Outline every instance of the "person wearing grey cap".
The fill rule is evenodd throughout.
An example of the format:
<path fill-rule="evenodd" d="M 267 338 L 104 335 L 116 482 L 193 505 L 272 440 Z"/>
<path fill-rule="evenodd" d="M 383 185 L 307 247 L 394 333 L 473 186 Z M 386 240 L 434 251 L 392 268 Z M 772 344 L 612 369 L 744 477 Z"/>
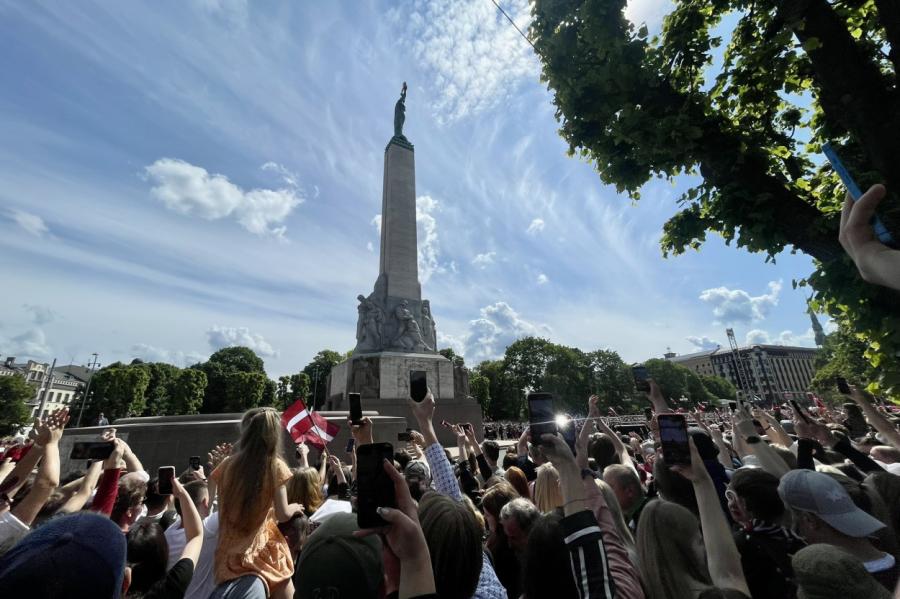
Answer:
<path fill-rule="evenodd" d="M 792 470 L 781 478 L 778 490 L 784 504 L 792 510 L 795 529 L 809 543 L 823 543 L 841 548 L 861 561 L 868 572 L 885 587 L 892 591 L 897 583 L 900 572 L 894 556 L 879 551 L 868 538 L 886 525 L 855 505 L 846 491 L 838 482 L 825 474 L 810 470 Z"/>

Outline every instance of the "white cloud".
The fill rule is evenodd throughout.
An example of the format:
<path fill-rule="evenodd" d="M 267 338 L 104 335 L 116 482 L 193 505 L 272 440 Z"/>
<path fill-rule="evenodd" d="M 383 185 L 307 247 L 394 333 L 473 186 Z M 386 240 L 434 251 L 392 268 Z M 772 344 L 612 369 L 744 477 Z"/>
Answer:
<path fill-rule="evenodd" d="M 296 188 L 244 190 L 230 181 L 223 175 L 210 173 L 203 168 L 178 159 L 162 158 L 144 169 L 154 184 L 150 194 L 171 210 L 187 215 L 194 215 L 211 221 L 231 216 L 248 231 L 257 235 L 271 235 L 282 238 L 286 230 L 285 226 L 273 226 L 283 223 L 297 205 L 304 202 Z"/>
<path fill-rule="evenodd" d="M 471 366 L 485 359 L 494 359 L 503 355 L 507 346 L 519 338 L 530 336 L 548 336 L 552 331 L 546 324 L 535 324 L 525 320 L 506 302 L 499 301 L 480 309 L 480 318 L 470 321 L 468 330 L 462 339 L 454 339 L 448 336 L 443 337 L 449 342 L 454 342 L 465 350 L 460 352 Z"/>
<path fill-rule="evenodd" d="M 486 268 L 489 265 L 494 263 L 496 254 L 495 252 L 486 252 L 488 253 L 477 254 L 472 260 L 472 264 L 482 269 Z"/>
<path fill-rule="evenodd" d="M 0 336 L 0 345 L 7 356 L 14 356 L 21 359 L 37 359 L 41 360 L 46 359 L 51 355 L 52 351 L 46 340 L 46 336 L 41 328 L 37 327 L 7 339 Z"/>
<path fill-rule="evenodd" d="M 186 367 L 206 360 L 208 356 L 198 352 L 184 352 L 178 350 L 174 351 L 156 347 L 148 344 L 141 343 L 133 345 L 129 350 L 134 358 L 138 358 L 146 362 L 162 362 L 172 364 L 181 367 Z"/>
<path fill-rule="evenodd" d="M 744 290 L 721 287 L 708 289 L 701 292 L 699 299 L 713 306 L 713 314 L 719 322 L 728 323 L 757 321 L 765 318 L 771 309 L 778 304 L 778 299 L 782 286 L 781 281 L 773 281 L 768 284 L 769 292 L 758 296 L 752 296 Z"/>
<path fill-rule="evenodd" d="M 253 333 L 246 327 L 226 327 L 215 325 L 206 332 L 209 345 L 214 351 L 226 347 L 243 346 L 251 349 L 260 356 L 269 357 L 277 356 L 278 352 L 259 334 Z"/>
<path fill-rule="evenodd" d="M 367 251 L 371 253 L 374 253 L 374 246 L 372 242 L 370 241 L 368 241 L 366 247 Z"/>
<path fill-rule="evenodd" d="M 260 168 L 265 171 L 277 173 L 281 178 L 283 182 L 291 188 L 296 189 L 300 187 L 299 179 L 298 175 L 281 164 L 270 161 L 263 164 Z"/>
<path fill-rule="evenodd" d="M 672 10 L 673 6 L 671 0 L 629 0 L 624 12 L 625 16 L 634 24 L 639 27 L 646 22 L 651 34 L 659 31 L 664 16 Z"/>
<path fill-rule="evenodd" d="M 515 92 L 520 82 L 527 79 L 535 80 L 539 74 L 539 65 L 530 46 L 492 3 L 480 0 L 408 0 L 388 12 L 389 18 L 401 32 L 400 46 L 410 49 L 415 59 L 429 71 L 431 76 L 429 95 L 436 98 L 431 104 L 436 118 L 441 123 L 451 122 L 492 107 L 503 101 Z M 529 0 L 505 0 L 502 6 L 522 31 L 527 31 L 530 20 Z"/>
<path fill-rule="evenodd" d="M 27 304 L 23 304 L 24 309 L 32 313 L 33 322 L 38 325 L 42 325 L 53 321 L 57 316 L 55 312 L 46 306 Z"/>
<path fill-rule="evenodd" d="M 685 339 L 697 348 L 702 351 L 715 349 L 721 345 L 715 341 L 705 336 L 700 337 L 694 336 L 689 336 Z"/>
<path fill-rule="evenodd" d="M 785 330 L 774 336 L 763 330 L 759 329 L 755 329 L 748 332 L 746 336 L 746 345 L 764 344 L 810 347 L 814 346 L 814 332 L 810 327 L 807 331 L 801 334 L 796 334 L 790 330 Z"/>
<path fill-rule="evenodd" d="M 537 277 L 536 281 L 538 285 L 543 285 L 548 283 L 549 279 L 544 273 L 540 273 Z"/>
<path fill-rule="evenodd" d="M 440 247 L 437 229 L 437 222 L 433 214 L 439 211 L 438 201 L 427 195 L 416 197 L 416 214 L 418 245 L 418 266 L 420 281 L 425 284 L 434 274 L 444 272 L 445 268 L 440 262 Z"/>
<path fill-rule="evenodd" d="M 10 218 L 21 228 L 33 236 L 41 237 L 50 231 L 41 217 L 30 213 L 15 209 L 11 209 L 9 213 Z"/>
<path fill-rule="evenodd" d="M 545 221 L 540 218 L 534 218 L 528 227 L 526 231 L 527 234 L 535 235 L 536 234 L 543 231 L 545 227 Z"/>
<path fill-rule="evenodd" d="M 382 221 L 382 214 L 376 214 L 372 219 L 370 224 L 376 228 L 379 234 L 381 233 Z"/>
<path fill-rule="evenodd" d="M 439 349 L 450 347 L 458 355 L 463 356 L 465 352 L 465 340 L 453 335 L 445 334 L 439 331 L 437 332 L 437 344 Z"/>

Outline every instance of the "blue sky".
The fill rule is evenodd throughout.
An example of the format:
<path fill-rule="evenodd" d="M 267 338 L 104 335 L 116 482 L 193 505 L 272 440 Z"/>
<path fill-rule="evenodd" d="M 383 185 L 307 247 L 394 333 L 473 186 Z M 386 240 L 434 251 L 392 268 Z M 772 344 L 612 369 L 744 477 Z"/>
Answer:
<path fill-rule="evenodd" d="M 42 4 L 0 0 L 0 179 L 0 354 L 83 363 L 96 351 L 104 363 L 136 357 L 185 365 L 229 344 L 249 345 L 262 355 L 272 376 L 298 371 L 323 347 L 346 351 L 354 346 L 357 294 L 370 292 L 378 272 L 378 231 L 384 146 L 392 134 L 392 111 L 403 80 L 409 83 L 405 134 L 416 145 L 420 278 L 435 313 L 441 346 L 453 346 L 471 362 L 498 355 L 518 336 L 537 334 L 584 349 L 613 348 L 630 362 L 660 355 L 669 347 L 682 354 L 725 339 L 724 328 L 733 325 L 739 339 L 812 345 L 803 294 L 790 286 L 812 270 L 806 256 L 784 254 L 774 265 L 711 237 L 700 252 L 663 260 L 658 244 L 661 228 L 690 180 L 650 182 L 637 205 L 602 184 L 590 164 L 568 156 L 532 51 L 488 0 L 420 0 L 313 3 L 204 0 L 145 3 L 89 2 Z M 626 14 L 657 29 L 666 1 L 632 1 Z M 502 2 L 524 28 L 528 21 L 524 1 Z"/>

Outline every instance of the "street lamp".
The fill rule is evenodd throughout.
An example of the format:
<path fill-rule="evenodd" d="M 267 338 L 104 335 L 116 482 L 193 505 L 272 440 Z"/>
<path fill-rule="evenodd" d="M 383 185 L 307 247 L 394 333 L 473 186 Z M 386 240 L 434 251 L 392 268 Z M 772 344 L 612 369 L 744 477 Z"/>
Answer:
<path fill-rule="evenodd" d="M 317 365 L 315 365 L 313 370 L 314 374 L 314 388 L 312 409 L 315 410 L 317 401 L 317 385 L 320 371 L 320 367 Z"/>
<path fill-rule="evenodd" d="M 91 362 L 87 365 L 89 369 L 90 375 L 86 386 L 83 395 L 78 417 L 76 424 L 76 428 L 80 426 L 86 399 L 88 395 L 92 381 L 94 372 L 100 365 L 98 361 L 98 353 L 92 353 L 93 358 Z"/>

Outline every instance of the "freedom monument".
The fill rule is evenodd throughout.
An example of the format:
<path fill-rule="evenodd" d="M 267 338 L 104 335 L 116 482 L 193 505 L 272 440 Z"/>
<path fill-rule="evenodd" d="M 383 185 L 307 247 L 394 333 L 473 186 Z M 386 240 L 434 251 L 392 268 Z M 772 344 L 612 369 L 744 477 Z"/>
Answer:
<path fill-rule="evenodd" d="M 404 416 L 413 428 L 416 424 L 407 404 L 410 370 L 426 371 L 428 384 L 437 402 L 437 420 L 472 423 L 480 435 L 482 424 L 480 405 L 469 396 L 468 370 L 437 353 L 436 327 L 429 300 L 423 299 L 418 277 L 414 146 L 403 133 L 407 87 L 405 81 L 394 111 L 394 134 L 385 148 L 379 274 L 371 294 L 359 296 L 356 345 L 350 358 L 334 367 L 329 376 L 326 410 L 347 410 L 346 393 L 360 393 L 363 408 L 392 416 Z M 443 443 L 456 443 L 451 431 L 438 426 L 437 434 Z"/>

